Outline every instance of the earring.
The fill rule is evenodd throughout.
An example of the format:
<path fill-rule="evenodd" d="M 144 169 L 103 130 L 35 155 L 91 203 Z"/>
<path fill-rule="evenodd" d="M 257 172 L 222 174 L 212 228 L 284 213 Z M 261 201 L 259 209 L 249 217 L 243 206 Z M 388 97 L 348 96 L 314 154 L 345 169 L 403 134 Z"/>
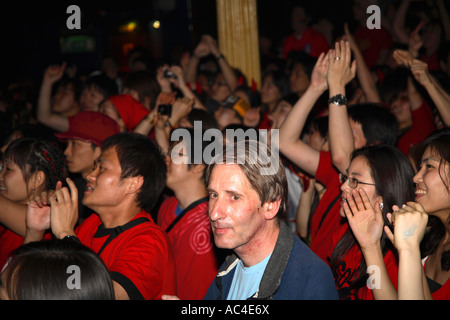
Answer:
<path fill-rule="evenodd" d="M 384 205 L 383 201 L 381 204 L 380 202 L 379 208 L 380 206 L 381 211 L 382 209 L 383 211 Z"/>

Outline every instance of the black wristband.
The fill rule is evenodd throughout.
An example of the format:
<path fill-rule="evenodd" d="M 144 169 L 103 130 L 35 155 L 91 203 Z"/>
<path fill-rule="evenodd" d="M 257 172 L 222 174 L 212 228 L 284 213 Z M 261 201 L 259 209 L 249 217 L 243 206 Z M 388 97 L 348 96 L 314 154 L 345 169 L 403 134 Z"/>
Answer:
<path fill-rule="evenodd" d="M 337 106 L 347 105 L 347 101 L 348 102 L 345 96 L 341 94 L 339 94 L 332 97 L 328 100 L 328 104 L 332 104 L 339 105 Z"/>
<path fill-rule="evenodd" d="M 63 240 L 68 240 L 80 242 L 79 238 L 74 235 L 68 235 L 64 237 Z"/>

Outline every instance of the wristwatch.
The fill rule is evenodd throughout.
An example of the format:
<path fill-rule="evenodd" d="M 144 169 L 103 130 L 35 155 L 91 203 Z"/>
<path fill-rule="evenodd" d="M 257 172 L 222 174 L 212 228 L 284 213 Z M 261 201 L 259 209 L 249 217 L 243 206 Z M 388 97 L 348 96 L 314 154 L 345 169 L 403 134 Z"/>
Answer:
<path fill-rule="evenodd" d="M 70 240 L 80 242 L 79 238 L 74 235 L 68 235 L 64 237 L 63 236 L 63 240 Z"/>
<path fill-rule="evenodd" d="M 339 105 L 337 106 L 347 105 L 347 101 L 348 102 L 345 96 L 341 94 L 339 94 L 332 97 L 328 100 L 328 104 L 332 104 Z"/>

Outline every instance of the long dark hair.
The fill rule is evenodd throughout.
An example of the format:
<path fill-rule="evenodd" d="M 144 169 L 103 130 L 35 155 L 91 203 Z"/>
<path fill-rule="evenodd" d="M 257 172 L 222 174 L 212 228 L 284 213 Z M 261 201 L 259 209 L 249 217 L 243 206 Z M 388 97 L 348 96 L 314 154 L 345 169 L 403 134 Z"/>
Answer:
<path fill-rule="evenodd" d="M 450 165 L 450 128 L 443 128 L 432 133 L 414 149 L 414 158 L 417 168 L 420 168 L 423 154 L 424 154 L 427 148 L 440 159 L 440 162 L 438 170 L 439 174 L 441 171 L 441 166 L 446 164 Z M 446 231 L 445 227 L 442 222 L 438 217 L 429 214 L 427 229 L 421 243 L 421 254 L 422 258 L 426 257 L 434 252 L 445 235 Z M 444 270 L 449 268 L 450 255 L 448 251 L 442 257 L 441 265 Z M 445 177 L 441 176 L 440 177 L 447 190 L 450 190 L 450 176 Z"/>
<path fill-rule="evenodd" d="M 6 290 L 10 299 L 19 300 L 114 300 L 113 284 L 108 270 L 103 262 L 94 251 L 74 240 L 59 240 L 55 239 L 28 243 L 18 248 L 12 253 L 12 257 L 4 271 L 3 278 Z M 76 273 L 68 268 L 72 266 L 79 267 L 79 288 L 72 288 L 68 285 L 71 275 Z"/>
<path fill-rule="evenodd" d="M 389 145 L 374 145 L 355 150 L 352 155 L 351 160 L 357 157 L 362 157 L 366 159 L 371 171 L 372 176 L 376 186 L 376 193 L 383 198 L 383 204 L 382 214 L 385 225 L 392 226 L 385 215 L 390 212 L 393 205 L 401 206 L 403 204 L 414 199 L 415 193 L 414 182 L 413 184 L 414 171 L 409 159 L 400 151 L 396 147 Z M 331 256 L 330 264 L 335 275 L 340 262 L 351 248 L 358 243 L 350 228 L 349 228 L 337 244 Z M 364 286 L 368 277 L 366 272 L 367 267 L 363 258 L 356 278 L 351 282 L 351 288 L 357 290 Z M 383 256 L 394 247 L 384 231 L 381 240 L 381 245 Z"/>
<path fill-rule="evenodd" d="M 58 145 L 52 141 L 48 140 L 43 140 L 35 138 L 20 138 L 12 142 L 5 151 L 4 160 L 9 160 L 17 165 L 21 169 L 24 179 L 27 184 L 31 176 L 38 171 L 43 171 L 45 175 L 45 190 L 55 189 L 57 181 L 63 181 L 66 173 L 64 162 L 64 156 Z"/>

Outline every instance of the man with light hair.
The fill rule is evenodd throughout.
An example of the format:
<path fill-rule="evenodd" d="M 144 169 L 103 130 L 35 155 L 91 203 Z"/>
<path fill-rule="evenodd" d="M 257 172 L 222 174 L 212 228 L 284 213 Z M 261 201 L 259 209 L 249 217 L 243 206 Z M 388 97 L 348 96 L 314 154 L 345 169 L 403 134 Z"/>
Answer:
<path fill-rule="evenodd" d="M 291 232 L 285 221 L 287 197 L 287 182 L 282 161 L 277 161 L 277 170 L 272 174 L 261 174 L 273 156 L 264 143 L 246 140 L 232 144 L 226 144 L 221 154 L 208 166 L 206 174 L 207 188 L 209 196 L 209 215 L 215 243 L 217 247 L 234 251 L 220 268 L 204 299 L 241 300 L 249 299 L 302 300 L 337 299 L 337 294 L 332 274 L 328 266 Z"/>

